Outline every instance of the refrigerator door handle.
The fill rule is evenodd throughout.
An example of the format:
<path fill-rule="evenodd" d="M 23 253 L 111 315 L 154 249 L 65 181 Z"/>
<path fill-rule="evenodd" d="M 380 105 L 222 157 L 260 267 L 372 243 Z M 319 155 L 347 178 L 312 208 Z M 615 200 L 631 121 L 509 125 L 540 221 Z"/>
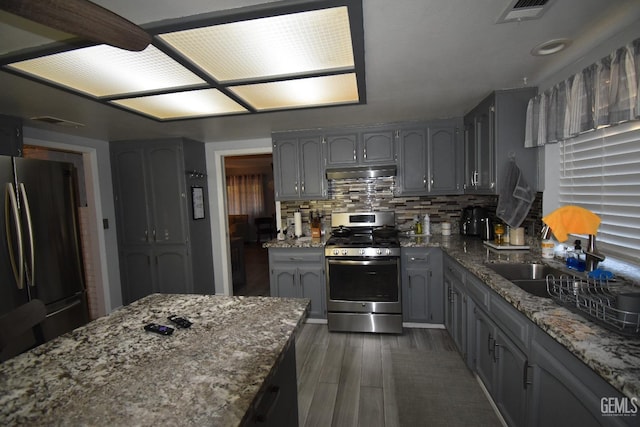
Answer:
<path fill-rule="evenodd" d="M 14 276 L 18 289 L 24 289 L 24 252 L 21 227 L 17 201 L 12 183 L 6 183 L 5 188 L 5 227 L 9 256 Z M 15 221 L 17 238 L 16 241 L 18 249 L 18 262 L 16 262 L 13 244 L 14 240 L 11 231 L 11 218 Z"/>
<path fill-rule="evenodd" d="M 23 205 L 26 216 L 27 222 L 28 237 L 29 249 L 29 267 L 26 273 L 27 281 L 33 288 L 35 285 L 35 246 L 33 229 L 33 225 L 31 217 L 31 211 L 24 183 L 20 183 L 19 188 L 22 198 Z"/>

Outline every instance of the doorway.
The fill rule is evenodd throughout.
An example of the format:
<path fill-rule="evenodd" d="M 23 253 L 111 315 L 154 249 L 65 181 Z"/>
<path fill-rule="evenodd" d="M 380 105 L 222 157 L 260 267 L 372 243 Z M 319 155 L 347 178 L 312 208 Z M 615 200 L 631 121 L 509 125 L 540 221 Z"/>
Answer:
<path fill-rule="evenodd" d="M 238 156 L 224 156 L 224 163 L 226 186 L 226 201 L 229 232 L 229 244 L 233 285 L 232 294 L 246 296 L 270 296 L 268 261 L 268 250 L 261 244 L 275 236 L 275 206 L 272 159 L 272 154 L 255 154 Z M 263 229 L 256 225 L 268 222 L 273 217 L 273 232 Z"/>

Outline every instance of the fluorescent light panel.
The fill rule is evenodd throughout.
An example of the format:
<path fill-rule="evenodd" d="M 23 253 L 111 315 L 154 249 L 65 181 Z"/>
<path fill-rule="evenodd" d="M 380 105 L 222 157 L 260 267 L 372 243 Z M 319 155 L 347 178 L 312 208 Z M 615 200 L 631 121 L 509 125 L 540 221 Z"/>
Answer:
<path fill-rule="evenodd" d="M 348 74 L 307 78 L 250 85 L 230 87 L 233 92 L 248 102 L 259 111 L 271 110 L 354 103 L 358 102 L 358 89 L 355 73 Z"/>
<path fill-rule="evenodd" d="M 10 67 L 49 81 L 95 97 L 102 97 L 167 89 L 183 88 L 206 84 L 203 80 L 150 44 L 143 52 L 132 52 L 105 45 L 99 45 L 14 63 Z"/>
<path fill-rule="evenodd" d="M 132 52 L 105 45 L 93 46 L 9 64 L 8 67 L 46 81 L 161 120 L 248 113 L 247 106 L 256 111 L 263 111 L 355 103 L 359 100 L 348 8 L 342 6 L 241 21 L 157 35 L 178 53 L 174 59 L 152 45 L 141 52 Z M 180 63 L 192 63 L 210 77 L 209 83 Z M 244 102 L 244 107 L 225 94 L 229 90 Z M 212 80 L 219 84 L 219 88 L 211 87 Z"/>
<path fill-rule="evenodd" d="M 180 92 L 116 100 L 112 101 L 113 103 L 129 109 L 135 110 L 162 120 L 202 117 L 235 113 L 246 113 L 246 109 L 229 98 L 216 89 L 206 89 L 183 92 Z"/>
<path fill-rule="evenodd" d="M 354 68 L 354 61 L 347 6 L 311 11 L 237 22 L 164 34 L 158 36 L 195 63 L 219 82 L 239 81 L 297 75 L 314 72 L 333 70 L 349 70 Z"/>

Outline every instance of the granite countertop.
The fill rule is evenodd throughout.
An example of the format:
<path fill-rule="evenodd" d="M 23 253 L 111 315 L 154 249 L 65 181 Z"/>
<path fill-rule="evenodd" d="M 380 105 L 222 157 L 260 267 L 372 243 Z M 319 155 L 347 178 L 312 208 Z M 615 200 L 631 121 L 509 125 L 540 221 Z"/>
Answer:
<path fill-rule="evenodd" d="M 555 303 L 551 299 L 537 297 L 526 292 L 493 271 L 485 264 L 494 263 L 536 263 L 543 262 L 572 274 L 562 263 L 554 260 L 542 260 L 539 245 L 532 242 L 530 250 L 513 250 L 505 251 L 489 248 L 478 239 L 454 235 L 448 236 L 436 236 L 428 237 L 401 238 L 402 247 L 440 247 L 450 256 L 479 278 L 493 290 L 597 373 L 618 390 L 626 396 L 640 398 L 640 338 L 627 338 L 610 331 Z M 625 283 L 630 286 L 640 286 L 635 280 Z"/>
<path fill-rule="evenodd" d="M 325 244 L 326 240 L 324 237 L 318 238 L 304 237 L 299 238 L 295 238 L 282 240 L 273 239 L 262 244 L 262 248 L 323 248 Z"/>
<path fill-rule="evenodd" d="M 306 314 L 310 300 L 263 297 L 231 297 L 204 295 L 179 295 L 153 294 L 0 365 L 0 425 L 201 425 L 238 426 L 269 377 Z M 167 317 L 172 314 L 186 317 L 194 323 L 190 329 L 177 329 L 170 337 L 143 331 L 145 323 L 153 322 L 169 325 Z"/>

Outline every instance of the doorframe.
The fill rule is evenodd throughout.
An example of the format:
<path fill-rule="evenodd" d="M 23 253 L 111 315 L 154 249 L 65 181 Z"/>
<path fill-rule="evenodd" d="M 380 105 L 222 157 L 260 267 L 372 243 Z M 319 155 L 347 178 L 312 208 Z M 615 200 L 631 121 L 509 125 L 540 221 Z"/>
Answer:
<path fill-rule="evenodd" d="M 272 140 L 268 139 L 241 141 L 232 141 L 227 144 L 210 143 L 206 144 L 207 158 L 207 169 L 214 172 L 208 174 L 208 182 L 210 191 L 209 204 L 211 214 L 212 243 L 216 294 L 229 296 L 233 294 L 229 231 L 227 218 L 228 216 L 224 157 L 231 156 L 240 156 L 260 154 L 272 154 Z M 229 148 L 231 147 L 244 147 L 242 148 Z M 215 254 L 220 254 L 216 258 Z"/>

